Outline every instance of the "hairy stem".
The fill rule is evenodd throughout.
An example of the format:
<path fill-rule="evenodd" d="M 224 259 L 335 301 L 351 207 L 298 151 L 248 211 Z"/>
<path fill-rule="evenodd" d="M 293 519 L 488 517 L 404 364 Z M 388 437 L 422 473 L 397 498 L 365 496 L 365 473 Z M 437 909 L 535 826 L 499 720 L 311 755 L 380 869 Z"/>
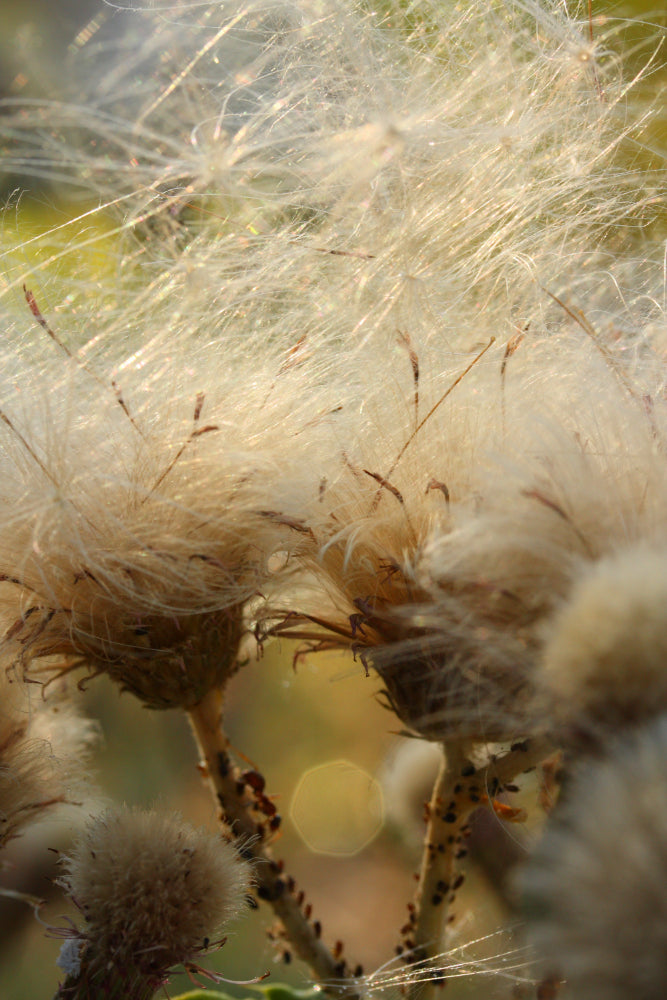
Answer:
<path fill-rule="evenodd" d="M 406 961 L 415 966 L 416 974 L 408 992 L 408 1000 L 432 1000 L 446 980 L 447 972 L 442 953 L 447 951 L 447 927 L 452 918 L 451 907 L 464 878 L 460 862 L 465 853 L 464 840 L 471 814 L 482 805 L 486 804 L 519 774 L 531 769 L 552 752 L 553 746 L 544 738 L 515 744 L 503 755 L 493 755 L 481 766 L 475 766 L 468 758 L 466 745 L 452 742 L 443 748 L 443 758 L 428 809 L 428 824 L 417 890 L 409 924 L 406 928 L 402 948 L 409 951 Z"/>
<path fill-rule="evenodd" d="M 218 690 L 209 692 L 201 702 L 189 711 L 190 722 L 204 763 L 203 770 L 220 809 L 220 817 L 245 859 L 253 863 L 257 896 L 270 905 L 281 922 L 287 938 L 295 952 L 308 966 L 327 992 L 353 1000 L 359 996 L 359 989 L 352 977 L 347 962 L 340 956 L 336 958 L 322 940 L 320 923 L 311 919 L 309 908 L 304 909 L 303 894 L 296 894 L 294 880 L 285 875 L 281 862 L 273 859 L 269 843 L 280 823 L 280 818 L 256 781 L 247 784 L 228 753 L 229 744 L 222 726 L 223 695 Z"/>
<path fill-rule="evenodd" d="M 464 749 L 459 744 L 450 744 L 444 751 L 428 809 L 428 821 L 418 885 L 411 917 L 410 938 L 404 943 L 411 948 L 410 961 L 421 965 L 437 955 L 442 950 L 450 906 L 457 888 L 457 855 L 460 849 L 462 830 L 469 816 L 469 810 L 457 808 L 455 788 L 467 759 Z M 420 983 L 419 996 L 424 997 L 424 986 Z"/>

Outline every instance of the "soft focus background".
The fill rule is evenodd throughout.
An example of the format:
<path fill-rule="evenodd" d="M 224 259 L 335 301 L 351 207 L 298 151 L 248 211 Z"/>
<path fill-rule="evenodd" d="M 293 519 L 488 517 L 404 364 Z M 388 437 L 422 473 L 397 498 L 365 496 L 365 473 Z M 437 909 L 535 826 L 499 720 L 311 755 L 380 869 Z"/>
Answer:
<path fill-rule="evenodd" d="M 329 941 L 344 939 L 347 957 L 369 972 L 391 959 L 414 887 L 413 874 L 419 863 L 420 818 L 433 764 L 427 750 L 400 737 L 398 723 L 375 699 L 378 682 L 349 660 L 333 657 L 293 662 L 294 648 L 274 646 L 238 675 L 229 692 L 229 728 L 234 746 L 262 773 L 283 817 L 283 828 L 274 850 L 305 891 Z M 86 710 L 99 722 L 101 738 L 97 761 L 101 793 L 114 801 L 176 809 L 192 822 L 215 826 L 211 803 L 197 776 L 194 745 L 184 719 L 176 713 L 150 713 L 99 678 L 84 695 Z M 73 99 L 67 74 L 78 52 L 95 38 L 104 37 L 112 53 L 116 20 L 126 15 L 94 0 L 0 0 L 0 97 L 12 99 Z M 0 900 L 0 1000 L 46 997 L 53 993 L 58 940 L 48 940 L 27 907 L 17 902 Z M 34 829 L 6 852 L 12 867 L 4 876 L 5 885 L 52 899 L 41 915 L 46 924 L 63 924 L 64 905 L 50 887 L 56 855 L 46 849 L 65 850 L 72 830 L 86 816 L 85 810 Z M 0 198 L 8 206 L 0 232 L 0 249 L 26 240 L 65 219 L 71 207 L 56 183 L 15 174 L 0 179 Z M 462 920 L 462 941 L 487 935 L 511 919 L 501 894 L 490 892 L 488 878 L 494 878 L 493 861 L 519 853 L 536 833 L 518 826 L 506 831 L 491 819 L 492 829 L 476 833 L 473 868 L 466 888 L 469 894 L 485 893 L 489 901 L 474 925 Z M 221 952 L 209 962 L 231 978 L 247 979 L 271 969 L 272 980 L 303 981 L 298 963 L 279 962 L 265 934 L 271 920 L 262 909 L 242 921 Z M 593 14 L 614 28 L 611 42 L 632 61 L 646 59 L 646 42 L 667 25 L 666 8 L 649 0 L 593 1 Z M 101 241 L 76 264 L 101 284 L 112 271 Z M 642 102 L 667 91 L 667 74 L 662 70 L 649 76 L 633 99 L 639 116 Z M 667 151 L 667 113 L 645 135 L 647 165 L 655 151 Z M 508 938 L 492 937 L 481 950 L 491 955 L 507 947 Z M 509 996 L 506 983 L 489 982 L 487 996 Z M 447 994 L 463 996 L 473 988 L 463 982 L 449 985 Z M 529 784 L 523 795 L 533 803 L 539 790 Z M 190 985 L 185 978 L 173 982 L 173 994 Z M 30 266 L 32 250 L 25 249 L 22 266 Z M 485 855 L 485 837 L 492 845 L 491 860 Z M 457 911 L 466 909 L 463 895 Z"/>

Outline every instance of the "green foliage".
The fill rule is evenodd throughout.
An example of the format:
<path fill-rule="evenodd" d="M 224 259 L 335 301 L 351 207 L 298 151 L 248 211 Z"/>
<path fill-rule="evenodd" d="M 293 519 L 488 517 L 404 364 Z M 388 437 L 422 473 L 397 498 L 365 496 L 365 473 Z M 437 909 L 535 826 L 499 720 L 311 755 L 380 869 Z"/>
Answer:
<path fill-rule="evenodd" d="M 316 1000 L 322 993 L 321 989 L 314 987 L 307 989 L 298 989 L 286 984 L 277 983 L 267 986 L 251 987 L 254 993 L 261 993 L 266 1000 Z M 239 1000 L 226 993 L 207 990 L 196 990 L 185 993 L 173 998 L 173 1000 Z M 249 995 L 245 1000 L 257 1000 L 257 996 Z"/>
<path fill-rule="evenodd" d="M 220 992 L 215 992 L 208 990 L 194 990 L 174 997 L 173 1000 L 232 1000 L 232 998 L 227 994 Z"/>
<path fill-rule="evenodd" d="M 323 991 L 318 987 L 312 987 L 308 989 L 296 989 L 291 986 L 286 984 L 275 983 L 270 985 L 259 987 L 255 987 L 256 992 L 260 992 L 265 998 L 265 1000 L 315 1000 Z"/>

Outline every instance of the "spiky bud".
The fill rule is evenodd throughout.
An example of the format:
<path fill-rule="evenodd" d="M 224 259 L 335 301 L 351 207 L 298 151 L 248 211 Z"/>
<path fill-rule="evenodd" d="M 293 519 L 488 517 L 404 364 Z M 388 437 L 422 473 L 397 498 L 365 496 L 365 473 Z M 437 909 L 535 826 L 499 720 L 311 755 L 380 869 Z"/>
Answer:
<path fill-rule="evenodd" d="M 93 821 L 64 862 L 66 872 L 60 882 L 82 913 L 85 923 L 75 937 L 79 944 L 78 962 L 72 960 L 72 945 L 68 945 L 66 958 L 69 977 L 61 993 L 61 997 L 97 997 L 139 1000 L 152 996 L 174 965 L 193 962 L 239 910 L 250 881 L 249 869 L 231 845 L 208 832 L 191 827 L 178 817 L 130 809 L 107 812 Z"/>

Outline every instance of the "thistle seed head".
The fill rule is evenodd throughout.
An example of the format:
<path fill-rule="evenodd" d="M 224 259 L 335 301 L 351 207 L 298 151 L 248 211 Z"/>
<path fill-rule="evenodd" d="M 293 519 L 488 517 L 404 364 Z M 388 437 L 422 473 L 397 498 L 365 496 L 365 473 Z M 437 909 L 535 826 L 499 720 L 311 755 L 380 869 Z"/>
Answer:
<path fill-rule="evenodd" d="M 603 364 L 594 347 L 556 338 L 542 345 L 550 360 L 537 348 L 528 349 L 511 376 L 517 396 L 506 397 L 506 439 L 473 470 L 472 502 L 453 510 L 450 531 L 435 532 L 422 560 L 420 578 L 433 595 L 428 615 L 443 648 L 470 650 L 469 667 L 480 672 L 481 682 L 497 680 L 495 700 L 479 701 L 486 710 L 490 739 L 505 725 L 507 737 L 544 731 L 566 722 L 602 721 L 608 710 L 610 726 L 637 714 L 643 697 L 645 707 L 655 686 L 660 701 L 661 680 L 643 687 L 650 673 L 657 670 L 664 643 L 658 634 L 664 611 L 661 557 L 667 536 L 667 467 L 663 459 L 667 435 L 667 411 L 661 394 L 642 397 L 641 392 L 660 371 L 631 366 L 609 349 Z M 641 681 L 630 678 L 638 656 L 642 658 Z M 628 703 L 622 708 L 622 684 L 627 688 Z M 568 370 L 576 361 L 576 377 Z"/>
<path fill-rule="evenodd" d="M 313 413 L 301 411 L 275 387 L 276 370 L 262 380 L 253 363 L 254 386 L 248 360 L 226 375 L 216 349 L 203 347 L 183 375 L 179 360 L 153 344 L 142 364 L 126 357 L 122 402 L 110 384 L 89 367 L 57 360 L 24 372 L 20 382 L 27 395 L 17 402 L 12 372 L 2 390 L 3 479 L 9 517 L 0 527 L 0 598 L 10 620 L 2 643 L 3 655 L 34 676 L 84 667 L 90 675 L 105 673 L 152 708 L 192 707 L 210 690 L 222 687 L 239 666 L 239 642 L 246 631 L 243 606 L 276 579 L 275 558 L 284 567 L 309 537 L 300 515 L 309 491 L 312 463 L 305 458 L 315 446 L 316 433 L 297 437 Z M 153 364 L 158 374 L 145 372 Z"/>
<path fill-rule="evenodd" d="M 95 736 L 91 725 L 79 716 L 74 706 L 69 702 L 65 691 L 51 688 L 46 698 L 29 690 L 5 666 L 0 667 L 0 849 L 29 825 L 41 819 L 55 807 L 72 800 L 85 792 L 88 759 Z"/>
<path fill-rule="evenodd" d="M 445 371 L 433 355 L 404 340 L 397 344 L 391 382 L 370 394 L 336 480 L 324 485 L 310 521 L 315 542 L 308 568 L 310 589 L 299 590 L 292 606 L 298 609 L 270 628 L 269 632 L 304 639 L 304 650 L 348 649 L 381 677 L 385 699 L 409 730 L 437 743 L 451 739 L 511 739 L 521 735 L 528 669 L 534 653 L 525 628 L 518 628 L 516 600 L 484 579 L 437 579 L 427 568 L 427 554 L 441 540 L 444 546 L 464 515 L 476 512 L 480 502 L 476 479 L 489 451 L 502 448 L 504 436 L 498 389 L 503 350 L 488 344 Z M 474 618 L 474 611 L 484 605 L 485 615 Z"/>

